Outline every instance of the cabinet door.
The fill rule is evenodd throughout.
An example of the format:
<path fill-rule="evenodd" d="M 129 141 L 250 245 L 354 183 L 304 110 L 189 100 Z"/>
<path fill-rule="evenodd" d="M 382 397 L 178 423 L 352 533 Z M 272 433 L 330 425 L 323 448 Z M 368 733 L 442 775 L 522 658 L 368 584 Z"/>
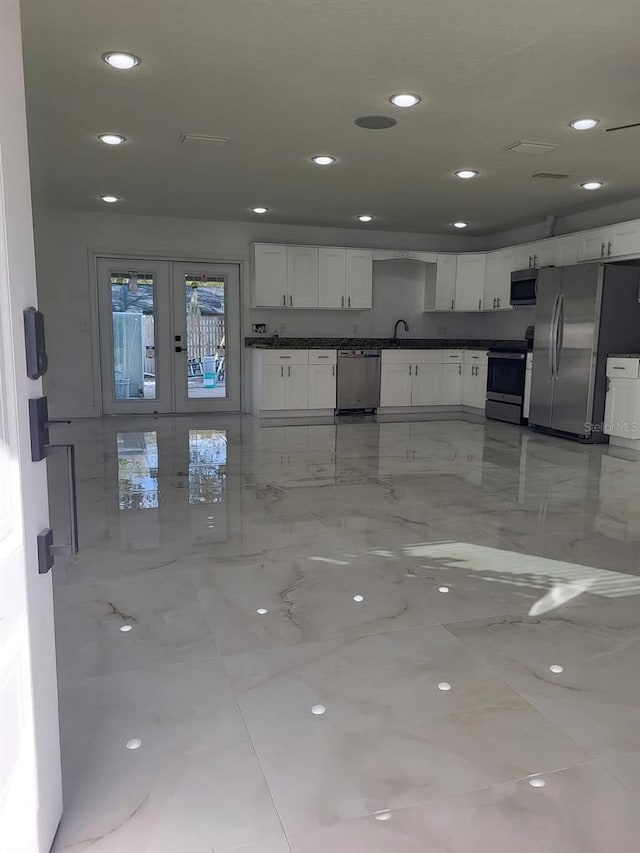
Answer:
<path fill-rule="evenodd" d="M 287 307 L 294 308 L 318 308 L 318 248 L 289 246 L 287 250 L 288 268 L 287 280 L 288 284 Z"/>
<path fill-rule="evenodd" d="M 465 363 L 463 366 L 463 388 L 462 401 L 465 406 L 474 406 L 474 402 L 475 398 L 474 393 L 475 387 L 475 373 L 476 365 Z"/>
<path fill-rule="evenodd" d="M 413 364 L 413 372 L 411 404 L 414 406 L 420 406 L 439 405 L 441 402 L 443 366 L 442 364 L 427 363 Z"/>
<path fill-rule="evenodd" d="M 323 308 L 344 308 L 346 304 L 346 250 L 341 248 L 320 247 L 318 251 L 318 307 Z"/>
<path fill-rule="evenodd" d="M 640 254 L 640 222 L 633 221 L 613 226 L 610 230 L 611 234 L 607 244 L 607 256 L 614 256 L 635 255 Z"/>
<path fill-rule="evenodd" d="M 610 229 L 596 229 L 579 235 L 577 257 L 579 261 L 598 259 L 606 256 L 607 244 L 613 238 Z"/>
<path fill-rule="evenodd" d="M 458 256 L 456 272 L 455 311 L 475 311 L 482 310 L 484 295 L 486 260 L 486 254 L 467 254 Z"/>
<path fill-rule="evenodd" d="M 640 384 L 637 379 L 607 379 L 607 389 L 604 422 L 604 432 L 610 435 L 630 439 L 640 439 L 640 426 L 638 422 L 638 395 Z"/>
<path fill-rule="evenodd" d="M 474 402 L 471 404 L 476 408 L 485 410 L 486 404 L 487 381 L 488 375 L 488 367 L 486 364 L 478 366 L 475 377 L 474 396 Z"/>
<path fill-rule="evenodd" d="M 525 381 L 523 405 L 523 417 L 528 419 L 530 408 L 531 389 L 532 367 L 527 366 L 525 373 Z"/>
<path fill-rule="evenodd" d="M 455 295 L 456 275 L 457 257 L 454 255 L 438 255 L 436 265 L 436 287 L 435 310 L 454 310 L 455 304 Z"/>
<path fill-rule="evenodd" d="M 283 307 L 287 300 L 287 246 L 263 244 L 255 244 L 254 249 L 254 272 L 255 280 L 254 303 L 256 307 Z"/>
<path fill-rule="evenodd" d="M 335 409 L 336 403 L 336 366 L 327 364 L 314 364 L 309 365 L 308 382 L 308 409 Z"/>
<path fill-rule="evenodd" d="M 260 409 L 264 410 L 285 410 L 285 373 L 287 368 L 285 366 L 276 364 L 262 364 L 261 369 Z"/>
<path fill-rule="evenodd" d="M 556 264 L 556 245 L 554 239 L 547 239 L 530 245 L 529 249 L 532 256 L 532 265 L 538 268 Z"/>
<path fill-rule="evenodd" d="M 346 253 L 346 289 L 347 307 L 354 309 L 367 309 L 372 307 L 372 289 L 373 269 L 372 252 L 368 250 L 354 250 L 348 249 Z"/>
<path fill-rule="evenodd" d="M 462 363 L 446 363 L 443 365 L 441 401 L 442 405 L 461 405 L 463 398 L 463 367 Z"/>
<path fill-rule="evenodd" d="M 558 266 L 567 266 L 576 264 L 578 259 L 578 234 L 572 234 L 561 237 L 554 238 L 555 248 L 555 260 L 551 262 Z"/>
<path fill-rule="evenodd" d="M 381 385 L 380 406 L 407 407 L 411 405 L 411 398 L 413 366 L 408 364 L 383 364 L 381 371 Z"/>
<path fill-rule="evenodd" d="M 485 280 L 483 310 L 502 310 L 511 309 L 510 300 L 510 289 L 511 273 L 515 267 L 513 265 L 513 255 L 508 249 L 488 253 L 486 257 Z"/>
<path fill-rule="evenodd" d="M 289 364 L 284 369 L 286 382 L 285 383 L 285 409 L 302 410 L 308 408 L 308 389 L 309 369 L 308 365 L 294 364 Z"/>

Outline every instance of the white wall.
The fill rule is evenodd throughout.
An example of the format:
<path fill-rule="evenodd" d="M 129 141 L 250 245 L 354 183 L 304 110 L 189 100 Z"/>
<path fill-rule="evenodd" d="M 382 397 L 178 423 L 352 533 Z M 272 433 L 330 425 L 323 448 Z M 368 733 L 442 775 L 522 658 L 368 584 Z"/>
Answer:
<path fill-rule="evenodd" d="M 35 213 L 35 230 L 39 301 L 47 320 L 46 329 L 50 366 L 45 385 L 52 417 L 91 417 L 100 414 L 99 390 L 95 386 L 99 347 L 96 333 L 93 293 L 95 282 L 91 253 L 142 255 L 191 260 L 221 259 L 242 261 L 248 259 L 250 244 L 255 241 L 274 241 L 309 244 L 453 251 L 472 251 L 484 248 L 484 239 L 443 235 L 406 234 L 358 229 L 335 229 L 274 225 L 262 222 L 231 222 L 117 214 L 42 210 Z M 417 308 L 410 274 L 401 271 L 392 275 L 387 285 L 382 284 L 376 272 L 376 309 L 368 312 L 286 312 L 252 312 L 245 297 L 242 327 L 243 333 L 250 334 L 251 322 L 261 321 L 282 328 L 281 333 L 304 335 L 352 335 L 354 324 L 360 329 L 356 334 L 389 334 L 401 309 L 410 314 L 411 335 L 421 336 L 426 328 Z M 458 325 L 465 336 L 474 328 L 481 337 L 479 321 L 461 317 L 446 319 L 446 334 L 457 336 Z M 248 280 L 243 293 L 248 294 Z"/>

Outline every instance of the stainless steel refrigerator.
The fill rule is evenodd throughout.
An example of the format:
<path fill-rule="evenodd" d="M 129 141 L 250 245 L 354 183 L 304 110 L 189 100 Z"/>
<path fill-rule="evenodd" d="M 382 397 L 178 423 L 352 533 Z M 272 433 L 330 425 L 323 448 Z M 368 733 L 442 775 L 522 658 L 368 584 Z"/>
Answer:
<path fill-rule="evenodd" d="M 607 440 L 602 430 L 606 390 L 606 359 L 609 352 L 640 351 L 640 267 L 596 263 L 543 269 L 538 276 L 529 426 L 593 442 Z"/>

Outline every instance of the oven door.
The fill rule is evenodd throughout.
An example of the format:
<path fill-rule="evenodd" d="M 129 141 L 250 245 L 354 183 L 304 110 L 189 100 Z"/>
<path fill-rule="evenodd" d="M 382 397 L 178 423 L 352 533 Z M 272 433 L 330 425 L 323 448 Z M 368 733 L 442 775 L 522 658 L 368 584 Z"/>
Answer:
<path fill-rule="evenodd" d="M 519 405 L 523 402 L 524 394 L 526 359 L 526 353 L 490 353 L 488 359 L 487 400 Z"/>

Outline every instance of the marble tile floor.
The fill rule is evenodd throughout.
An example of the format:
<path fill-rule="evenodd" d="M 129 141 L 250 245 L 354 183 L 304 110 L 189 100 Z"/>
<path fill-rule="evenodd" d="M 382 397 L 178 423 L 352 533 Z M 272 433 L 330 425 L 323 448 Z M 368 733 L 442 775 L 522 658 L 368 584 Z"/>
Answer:
<path fill-rule="evenodd" d="M 54 576 L 65 808 L 54 850 L 103 853 L 450 853 L 636 853 L 640 823 L 640 462 L 618 458 L 606 446 L 585 447 L 504 424 L 446 420 L 262 426 L 250 416 L 115 418 L 52 426 L 53 440 L 77 443 L 81 555 L 57 561 Z M 53 525 L 64 539 L 66 512 L 65 475 L 54 457 L 48 462 Z"/>

